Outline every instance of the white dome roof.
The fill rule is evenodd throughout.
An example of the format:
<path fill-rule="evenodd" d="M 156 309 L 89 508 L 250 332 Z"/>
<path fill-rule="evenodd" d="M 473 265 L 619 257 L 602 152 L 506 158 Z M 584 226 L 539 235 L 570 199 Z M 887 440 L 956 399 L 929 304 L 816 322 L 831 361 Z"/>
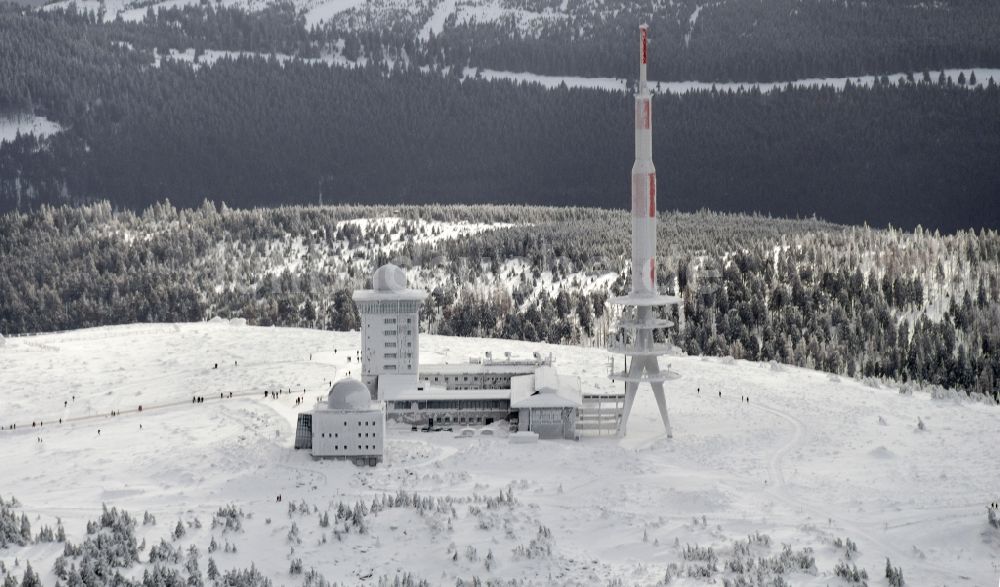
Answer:
<path fill-rule="evenodd" d="M 372 286 L 375 291 L 386 292 L 398 291 L 407 289 L 408 282 L 404 271 L 399 267 L 391 263 L 389 263 L 378 268 L 374 273 L 372 279 Z"/>
<path fill-rule="evenodd" d="M 370 392 L 366 385 L 357 379 L 349 378 L 338 380 L 331 388 L 328 397 L 328 407 L 331 409 L 351 410 L 352 409 L 366 409 L 370 407 L 371 403 L 371 397 Z"/>

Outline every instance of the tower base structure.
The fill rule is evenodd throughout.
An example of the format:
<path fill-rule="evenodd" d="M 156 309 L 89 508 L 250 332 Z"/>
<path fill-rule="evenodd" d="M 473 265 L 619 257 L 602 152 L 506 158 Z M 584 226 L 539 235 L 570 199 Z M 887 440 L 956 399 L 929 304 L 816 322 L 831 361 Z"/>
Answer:
<path fill-rule="evenodd" d="M 671 370 L 669 365 L 661 370 L 658 358 L 671 352 L 672 347 L 668 344 L 655 342 L 654 331 L 671 325 L 668 320 L 654 318 L 653 305 L 632 305 L 634 295 L 611 299 L 613 304 L 625 306 L 622 319 L 617 323 L 618 341 L 609 346 L 609 351 L 624 354 L 626 358 L 626 368 L 621 371 L 609 369 L 609 379 L 625 383 L 625 394 L 622 416 L 617 435 L 623 438 L 627 433 L 627 426 L 639 387 L 643 384 L 650 384 L 668 439 L 673 437 L 665 395 L 665 382 L 680 378 L 679 374 Z M 672 296 L 656 296 L 650 301 L 658 305 L 674 305 L 678 300 Z"/>

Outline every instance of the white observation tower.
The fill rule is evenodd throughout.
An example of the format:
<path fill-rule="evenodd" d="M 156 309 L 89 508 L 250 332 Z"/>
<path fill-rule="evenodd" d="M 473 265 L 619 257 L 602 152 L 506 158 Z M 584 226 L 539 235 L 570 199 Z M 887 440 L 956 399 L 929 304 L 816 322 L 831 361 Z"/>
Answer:
<path fill-rule="evenodd" d="M 361 317 L 362 345 L 362 381 L 370 390 L 372 399 L 379 401 L 383 398 L 379 390 L 390 379 L 394 384 L 416 387 L 419 357 L 419 309 L 427 295 L 425 291 L 409 289 L 406 275 L 400 267 L 390 263 L 380 267 L 373 273 L 371 290 L 355 290 L 352 296 Z"/>
<path fill-rule="evenodd" d="M 651 385 L 668 438 L 672 436 L 664 390 L 664 382 L 679 378 L 678 373 L 660 369 L 657 358 L 670 352 L 669 343 L 654 343 L 654 331 L 672 326 L 669 320 L 654 316 L 654 307 L 672 306 L 680 302 L 678 297 L 660 294 L 657 289 L 656 270 L 657 217 L 656 198 L 656 175 L 652 160 L 651 97 L 647 83 L 647 47 L 648 25 L 640 25 L 640 74 L 638 90 L 635 99 L 635 160 L 631 174 L 631 225 L 632 229 L 631 252 L 631 290 L 627 295 L 611 298 L 611 304 L 623 307 L 622 316 L 616 325 L 617 335 L 609 348 L 611 352 L 625 354 L 627 367 L 621 371 L 610 369 L 609 377 L 613 380 L 625 382 L 624 406 L 618 432 L 619 437 L 626 435 L 628 421 L 639 385 L 646 382 Z"/>

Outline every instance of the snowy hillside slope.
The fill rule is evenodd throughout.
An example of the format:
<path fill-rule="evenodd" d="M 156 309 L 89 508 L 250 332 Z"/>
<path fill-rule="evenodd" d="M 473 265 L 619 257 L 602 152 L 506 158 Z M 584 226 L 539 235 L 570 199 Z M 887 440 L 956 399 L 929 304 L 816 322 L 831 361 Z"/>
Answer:
<path fill-rule="evenodd" d="M 10 117 L 0 116 L 0 143 L 14 141 L 18 135 L 34 134 L 37 138 L 42 138 L 59 132 L 63 129 L 59 124 L 40 116 L 19 115 Z"/>
<path fill-rule="evenodd" d="M 353 17 L 356 25 L 367 31 L 382 27 L 388 28 L 405 13 L 413 17 L 430 13 L 420 28 L 422 38 L 426 40 L 431 33 L 440 34 L 447 21 L 463 23 L 515 22 L 522 35 L 537 32 L 541 25 L 554 19 L 562 19 L 575 14 L 591 14 L 592 7 L 585 2 L 575 3 L 570 7 L 568 2 L 553 6 L 535 7 L 519 6 L 515 3 L 496 0 L 426 0 L 418 2 L 403 2 L 396 0 L 294 0 L 290 3 L 300 12 L 305 15 L 307 26 L 313 26 L 336 20 L 347 22 Z M 143 19 L 148 9 L 174 8 L 201 4 L 200 0 L 164 0 L 151 2 L 147 0 L 62 0 L 44 5 L 47 10 L 77 5 L 77 9 L 97 12 L 103 8 L 105 22 L 114 21 L 119 15 L 126 21 L 138 21 Z M 276 0 L 222 0 L 222 5 L 242 8 L 251 11 L 281 3 Z M 612 14 L 619 10 L 612 7 L 600 10 L 598 14 Z M 359 18 L 363 15 L 374 15 L 374 18 Z"/>
<path fill-rule="evenodd" d="M 174 325 L 137 324 L 6 340 L 0 351 L 0 424 L 18 423 L 16 431 L 0 430 L 0 491 L 6 500 L 16 495 L 34 530 L 62 519 L 70 542 L 83 542 L 86 522 L 100 516 L 102 503 L 156 518 L 156 525 L 139 525 L 135 534 L 149 546 L 165 541 L 186 550 L 193 544 L 204 556 L 214 538 L 220 549 L 210 555 L 221 571 L 254 565 L 278 585 L 299 584 L 303 577 L 288 574 L 292 560 L 341 584 L 371 584 L 408 573 L 437 585 L 487 577 L 531 584 L 655 584 L 673 564 L 674 585 L 701 585 L 688 573 L 735 579 L 730 561 L 772 557 L 789 561 L 815 560 L 815 570 L 787 569 L 783 579 L 794 585 L 840 585 L 833 570 L 849 553 L 834 543 L 849 539 L 858 545 L 848 564 L 866 568 L 872 585 L 881 585 L 887 557 L 913 585 L 991 585 L 1000 559 L 1000 533 L 986 524 L 985 505 L 996 500 L 1000 479 L 995 407 L 906 395 L 807 370 L 723 359 L 669 358 L 682 377 L 669 393 L 675 439 L 664 439 L 650 393 L 640 393 L 628 439 L 595 438 L 513 446 L 502 438 L 454 439 L 451 434 L 391 429 L 385 465 L 370 469 L 314 460 L 291 448 L 298 396 L 308 405 L 334 380 L 358 368 L 346 360 L 357 349 L 358 333 L 239 326 L 218 322 Z M 586 390 L 613 391 L 604 374 L 607 354 L 598 349 L 424 335 L 424 360 L 457 362 L 483 351 L 552 352 L 560 369 L 580 376 Z M 0 548 L 0 561 L 17 576 L 29 561 L 46 585 L 54 585 L 53 562 L 64 550 L 58 542 Z M 321 513 L 375 500 L 382 510 L 365 515 L 366 533 L 340 522 L 320 527 Z M 236 533 L 211 528 L 212 514 L 229 503 L 250 514 Z M 438 509 L 384 506 L 384 493 L 405 504 L 414 492 L 437 501 Z M 140 579 L 150 555 L 146 549 L 124 576 Z M 281 388 L 295 393 L 265 400 L 262 391 Z M 179 519 L 189 527 L 181 539 L 169 537 Z M 513 501 L 485 502 L 509 491 Z M 195 394 L 207 398 L 202 405 L 189 403 Z"/>

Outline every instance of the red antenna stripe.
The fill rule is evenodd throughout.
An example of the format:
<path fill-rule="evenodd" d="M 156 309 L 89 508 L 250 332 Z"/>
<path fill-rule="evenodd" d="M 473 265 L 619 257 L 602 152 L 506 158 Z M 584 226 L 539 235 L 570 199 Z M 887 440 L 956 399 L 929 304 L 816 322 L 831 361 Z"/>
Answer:
<path fill-rule="evenodd" d="M 643 65 L 647 65 L 647 29 L 641 27 L 641 62 Z"/>
<path fill-rule="evenodd" d="M 648 177 L 649 185 L 649 215 L 652 219 L 656 214 L 656 188 L 655 173 L 650 173 Z"/>

